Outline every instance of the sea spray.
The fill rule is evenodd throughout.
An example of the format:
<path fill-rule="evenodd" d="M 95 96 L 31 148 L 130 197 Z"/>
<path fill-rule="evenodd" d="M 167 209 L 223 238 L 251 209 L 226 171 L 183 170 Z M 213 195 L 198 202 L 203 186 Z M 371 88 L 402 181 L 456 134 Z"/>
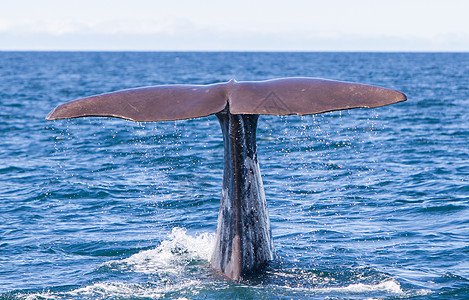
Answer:
<path fill-rule="evenodd" d="M 177 227 L 172 230 L 166 240 L 162 241 L 160 245 L 154 249 L 146 250 L 135 254 L 123 260 L 115 260 L 104 263 L 101 267 L 107 267 L 111 269 L 115 269 L 146 273 L 167 273 L 178 274 L 182 272 L 186 266 L 196 261 L 207 264 L 213 251 L 214 245 L 214 233 L 203 233 L 192 236 L 187 234 L 186 229 Z"/>

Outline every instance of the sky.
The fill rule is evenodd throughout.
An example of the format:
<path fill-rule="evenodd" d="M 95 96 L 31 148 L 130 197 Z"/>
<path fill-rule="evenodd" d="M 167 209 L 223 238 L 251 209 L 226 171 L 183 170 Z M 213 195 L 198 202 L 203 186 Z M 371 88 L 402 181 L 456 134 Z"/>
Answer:
<path fill-rule="evenodd" d="M 469 0 L 292 0 L 285 1 L 269 0 L 197 0 L 78 0 L 2 0 L 0 7 L 0 50 L 43 50 L 176 51 L 454 51 L 469 52 Z"/>

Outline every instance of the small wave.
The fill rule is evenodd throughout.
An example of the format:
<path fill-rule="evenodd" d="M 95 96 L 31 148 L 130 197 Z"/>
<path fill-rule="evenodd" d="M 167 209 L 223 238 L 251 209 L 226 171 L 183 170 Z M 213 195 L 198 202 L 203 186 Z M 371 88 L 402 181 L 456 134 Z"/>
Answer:
<path fill-rule="evenodd" d="M 354 283 L 344 286 L 321 287 L 315 286 L 316 287 L 294 286 L 284 285 L 272 287 L 275 292 L 278 293 L 290 295 L 309 295 L 309 297 L 318 297 L 321 295 L 326 298 L 330 297 L 334 299 L 343 297 L 348 295 L 354 299 L 357 297 L 361 299 L 364 295 L 368 299 L 387 297 L 406 297 L 426 295 L 429 294 L 429 291 L 404 291 L 399 283 L 395 279 L 389 278 L 380 282 L 372 284 L 358 283 Z M 335 282 L 332 277 L 327 280 L 323 279 L 324 283 L 330 284 Z"/>
<path fill-rule="evenodd" d="M 342 287 L 337 287 L 325 288 L 319 292 L 326 293 L 355 294 L 378 295 L 379 299 L 383 293 L 388 294 L 388 296 L 393 295 L 400 297 L 415 297 L 428 295 L 432 293 L 430 290 L 423 289 L 417 290 L 412 290 L 404 291 L 401 287 L 400 283 L 394 279 L 386 279 L 383 281 L 375 284 L 371 284 L 357 283 Z"/>
<path fill-rule="evenodd" d="M 268 272 L 271 275 L 275 276 L 278 280 L 282 281 L 282 284 L 272 284 L 277 291 L 285 291 L 289 290 L 295 293 L 317 295 L 342 295 L 346 294 L 369 295 L 381 295 L 385 294 L 392 295 L 409 295 L 401 287 L 400 283 L 396 279 L 388 277 L 377 280 L 372 280 L 374 283 L 370 283 L 369 278 L 363 274 L 359 276 L 360 280 L 365 280 L 369 283 L 359 282 L 352 280 L 347 283 L 345 278 L 341 279 L 332 273 L 303 272 L 295 269 L 290 272 L 286 271 Z"/>
<path fill-rule="evenodd" d="M 392 279 L 391 279 L 375 284 L 365 284 L 361 283 L 351 284 L 347 286 L 343 287 L 333 287 L 324 289 L 327 291 L 346 292 L 356 293 L 377 292 L 386 292 L 396 294 L 402 294 L 404 293 L 399 283 Z"/>
<path fill-rule="evenodd" d="M 112 283 L 97 283 L 84 287 L 73 290 L 69 292 L 57 293 L 46 292 L 27 295 L 17 295 L 19 299 L 30 300 L 48 300 L 71 299 L 159 299 L 165 297 L 167 294 L 175 291 L 174 286 L 170 286 L 151 284 L 143 284 L 131 283 L 116 282 Z M 193 286 L 199 283 L 196 281 L 188 281 L 190 280 L 178 284 L 178 289 L 189 289 Z M 177 299 L 182 300 L 187 298 L 182 297 Z"/>
<path fill-rule="evenodd" d="M 158 299 L 164 297 L 167 293 L 174 292 L 174 286 L 170 286 L 151 284 L 136 284 L 122 283 L 116 282 L 118 283 L 98 283 L 85 287 L 77 289 L 68 294 L 72 297 L 88 297 L 91 299 L 112 299 L 116 298 L 121 299 L 133 299 L 137 298 L 150 299 Z M 178 289 L 187 289 L 198 284 L 198 282 L 188 280 L 183 283 L 178 283 Z M 177 298 L 182 299 L 186 298 Z"/>

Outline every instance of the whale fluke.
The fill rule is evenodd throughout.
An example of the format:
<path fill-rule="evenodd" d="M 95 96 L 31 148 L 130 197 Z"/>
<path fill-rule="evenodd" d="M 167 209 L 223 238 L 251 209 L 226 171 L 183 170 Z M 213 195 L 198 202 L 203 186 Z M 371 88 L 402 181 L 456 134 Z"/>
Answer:
<path fill-rule="evenodd" d="M 220 83 L 208 85 L 165 85 L 124 90 L 88 97 L 60 105 L 47 116 L 48 120 L 84 117 L 88 116 L 121 118 L 139 122 L 180 120 L 207 116 L 222 111 L 228 104 L 231 114 L 308 115 L 354 108 L 372 108 L 407 100 L 405 95 L 397 91 L 379 87 L 361 84 L 311 78 L 284 78 L 272 80 L 255 82 L 237 82 L 233 80 L 226 83 Z"/>
<path fill-rule="evenodd" d="M 266 200 L 257 157 L 256 130 L 259 115 L 307 115 L 354 108 L 372 108 L 404 101 L 407 97 L 398 91 L 367 85 L 310 78 L 286 78 L 257 82 L 237 82 L 233 80 L 226 83 L 219 83 L 208 85 L 168 85 L 148 87 L 125 90 L 88 97 L 63 104 L 57 107 L 47 116 L 48 120 L 84 117 L 88 116 L 121 118 L 136 121 L 168 121 L 201 117 L 215 114 L 222 129 L 224 145 L 224 169 L 220 208 L 218 218 L 215 248 L 210 261 L 211 266 L 216 272 L 234 280 L 240 280 L 247 274 L 261 270 L 273 257 L 273 244 Z"/>
<path fill-rule="evenodd" d="M 226 105 L 226 84 L 203 85 L 169 85 L 146 87 L 124 90 L 92 96 L 65 103 L 57 107 L 47 116 L 47 120 L 51 120 L 84 117 L 90 116 L 99 117 L 113 117 L 126 119 L 139 122 L 150 121 L 164 121 L 188 119 L 211 115 L 223 110 Z"/>

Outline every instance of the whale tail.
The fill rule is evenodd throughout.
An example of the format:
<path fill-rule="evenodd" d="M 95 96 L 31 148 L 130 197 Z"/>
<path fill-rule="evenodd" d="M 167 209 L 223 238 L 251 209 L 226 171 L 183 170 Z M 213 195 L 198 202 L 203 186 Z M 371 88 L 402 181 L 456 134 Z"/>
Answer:
<path fill-rule="evenodd" d="M 47 120 L 74 118 L 91 116 L 98 117 L 116 117 L 140 122 L 149 121 L 164 121 L 188 119 L 207 116 L 220 112 L 228 105 L 231 114 L 308 115 L 340 110 L 358 108 L 373 108 L 407 100 L 406 96 L 398 91 L 375 86 L 311 78 L 285 78 L 258 82 L 237 82 L 233 80 L 228 82 L 208 85 L 165 85 L 124 90 L 88 97 L 60 105 L 47 116 Z"/>
<path fill-rule="evenodd" d="M 233 280 L 240 280 L 245 274 L 258 270 L 273 258 L 273 244 L 264 190 L 257 158 L 256 135 L 257 120 L 259 114 L 282 115 L 304 115 L 317 114 L 331 111 L 366 107 L 372 108 L 399 102 L 406 100 L 406 96 L 398 91 L 366 85 L 308 78 L 289 78 L 258 82 L 237 82 L 233 81 L 209 85 L 171 85 L 140 88 L 120 91 L 88 97 L 60 105 L 47 116 L 48 120 L 93 116 L 98 117 L 114 117 L 137 121 L 164 121 L 194 118 L 216 114 L 222 128 L 224 144 L 224 170 L 222 194 L 218 219 L 215 249 L 211 259 L 211 265 L 214 270 Z"/>

